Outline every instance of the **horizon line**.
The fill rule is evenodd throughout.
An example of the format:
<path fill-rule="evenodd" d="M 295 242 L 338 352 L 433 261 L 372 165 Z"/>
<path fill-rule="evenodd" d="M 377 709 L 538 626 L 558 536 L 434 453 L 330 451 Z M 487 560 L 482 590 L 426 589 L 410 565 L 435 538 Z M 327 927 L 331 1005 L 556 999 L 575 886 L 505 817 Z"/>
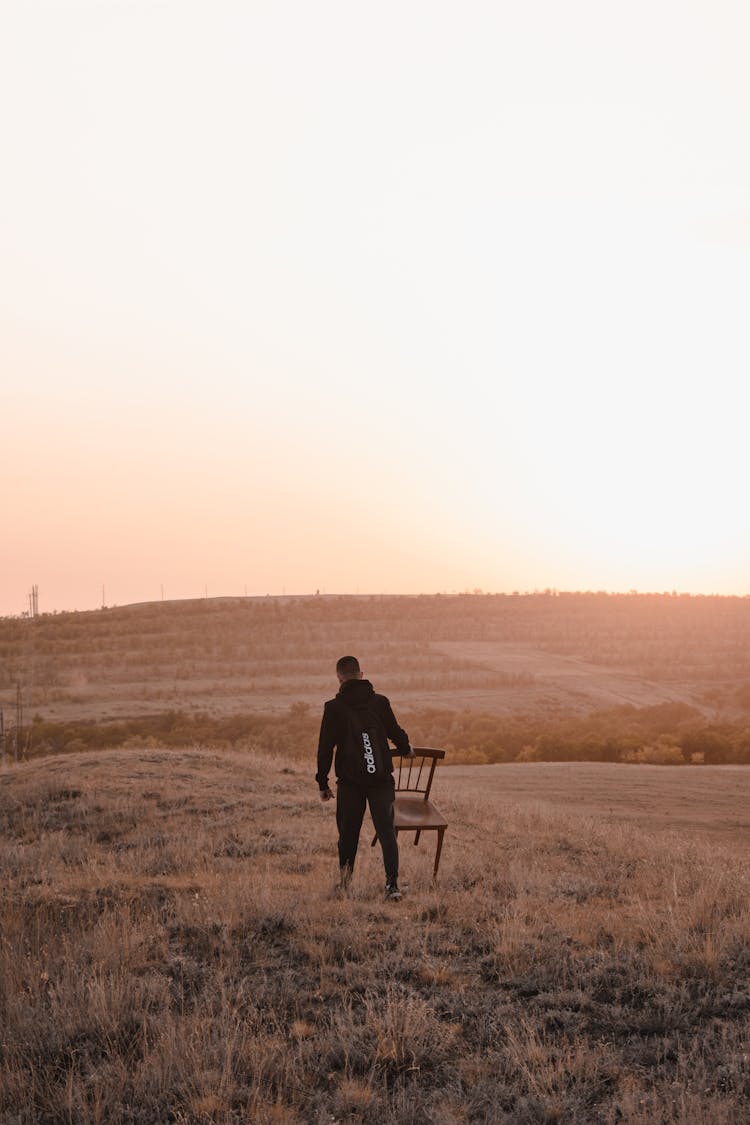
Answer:
<path fill-rule="evenodd" d="M 389 593 L 376 591 L 351 593 L 337 592 L 287 593 L 199 595 L 188 597 L 146 599 L 132 602 L 105 604 L 87 609 L 69 608 L 55 608 L 30 614 L 28 609 L 17 613 L 0 614 L 0 619 L 28 619 L 72 613 L 98 613 L 105 610 L 128 609 L 159 605 L 175 605 L 205 602 L 289 601 L 314 599 L 329 600 L 346 598 L 357 599 L 369 599 L 489 597 L 527 598 L 534 597 L 651 597 L 687 599 L 742 600 L 750 599 L 750 593 L 706 593 L 677 590 L 642 590 L 631 588 L 627 590 L 595 589 L 564 589 L 553 587 L 522 590 L 515 589 L 511 591 L 474 589 Z"/>

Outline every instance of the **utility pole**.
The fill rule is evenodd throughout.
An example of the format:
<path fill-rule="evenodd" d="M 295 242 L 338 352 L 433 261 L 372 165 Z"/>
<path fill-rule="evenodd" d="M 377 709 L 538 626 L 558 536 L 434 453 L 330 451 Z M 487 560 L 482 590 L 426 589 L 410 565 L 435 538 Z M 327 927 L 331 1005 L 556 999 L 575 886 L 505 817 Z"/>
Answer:
<path fill-rule="evenodd" d="M 14 761 L 18 761 L 19 744 L 22 738 L 23 720 L 23 703 L 22 692 L 20 683 L 17 683 L 16 712 L 16 722 L 14 752 Z"/>

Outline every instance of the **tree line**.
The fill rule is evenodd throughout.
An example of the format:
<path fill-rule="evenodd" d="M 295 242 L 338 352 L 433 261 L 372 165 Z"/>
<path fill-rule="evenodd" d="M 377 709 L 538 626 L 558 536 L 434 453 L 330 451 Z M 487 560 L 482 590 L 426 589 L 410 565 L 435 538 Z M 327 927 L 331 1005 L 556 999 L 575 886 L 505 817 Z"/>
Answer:
<path fill-rule="evenodd" d="M 481 712 L 431 708 L 404 713 L 401 719 L 415 745 L 429 745 L 447 750 L 447 763 L 462 764 L 574 761 L 668 765 L 750 764 L 750 723 L 738 722 L 709 723 L 701 712 L 683 703 L 667 703 L 639 709 L 628 705 L 566 720 L 543 721 L 527 716 L 500 716 Z M 38 715 L 27 728 L 24 756 L 28 758 L 93 749 L 121 747 L 198 747 L 218 749 L 264 749 L 285 758 L 308 761 L 313 774 L 320 712 L 303 702 L 295 702 L 283 714 L 240 714 L 224 717 L 176 711 L 118 721 L 48 722 Z"/>

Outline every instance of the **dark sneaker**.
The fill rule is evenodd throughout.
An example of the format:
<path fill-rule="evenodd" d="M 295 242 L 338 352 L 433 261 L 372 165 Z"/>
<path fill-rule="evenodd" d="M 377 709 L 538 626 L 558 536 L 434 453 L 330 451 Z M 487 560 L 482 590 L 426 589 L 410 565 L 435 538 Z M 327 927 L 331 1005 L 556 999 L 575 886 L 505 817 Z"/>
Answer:
<path fill-rule="evenodd" d="M 388 883 L 386 885 L 385 894 L 386 900 L 393 901 L 398 901 L 401 899 L 402 895 L 396 883 Z"/>

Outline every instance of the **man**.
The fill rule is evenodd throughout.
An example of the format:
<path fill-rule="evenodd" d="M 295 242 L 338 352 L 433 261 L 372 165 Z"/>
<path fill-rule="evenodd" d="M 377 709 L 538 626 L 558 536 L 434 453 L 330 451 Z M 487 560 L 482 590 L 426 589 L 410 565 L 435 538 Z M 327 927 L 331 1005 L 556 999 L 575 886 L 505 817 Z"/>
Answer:
<path fill-rule="evenodd" d="M 391 751 L 388 740 L 395 744 L 397 753 L 407 757 L 414 757 L 407 734 L 398 724 L 387 697 L 375 693 L 371 683 L 364 679 L 358 660 L 350 655 L 337 660 L 336 671 L 340 686 L 337 696 L 325 703 L 319 738 L 317 780 L 322 801 L 334 798 L 327 779 L 336 747 L 335 770 L 337 782 L 336 813 L 341 890 L 346 890 L 351 879 L 366 805 L 370 808 L 371 817 L 381 845 L 386 877 L 386 898 L 396 900 L 402 897 L 398 888 L 398 848 L 394 826 L 394 784 Z"/>

